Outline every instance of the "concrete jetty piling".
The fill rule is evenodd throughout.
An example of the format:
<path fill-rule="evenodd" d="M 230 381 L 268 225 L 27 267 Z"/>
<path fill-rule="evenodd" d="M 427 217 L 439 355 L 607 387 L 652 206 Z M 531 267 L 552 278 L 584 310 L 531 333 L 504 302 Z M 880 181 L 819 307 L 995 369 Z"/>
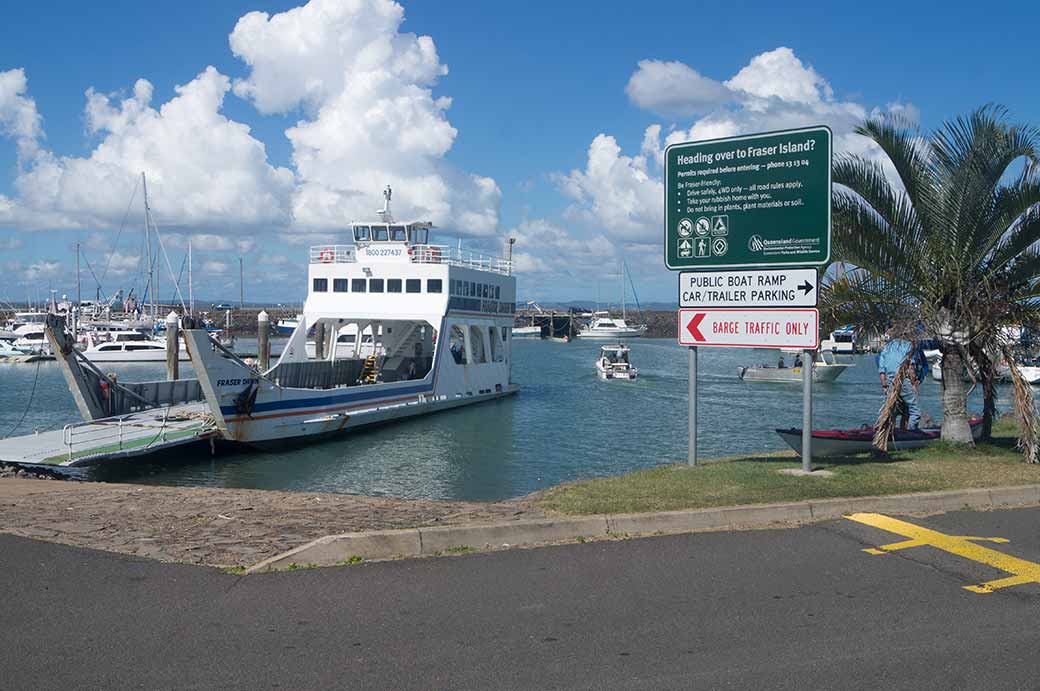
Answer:
<path fill-rule="evenodd" d="M 259 368 L 261 372 L 265 372 L 269 369 L 270 363 L 270 325 L 269 316 L 266 311 L 261 311 L 258 315 L 257 319 L 258 327 L 257 331 L 258 343 L 258 358 Z"/>
<path fill-rule="evenodd" d="M 166 362 L 167 380 L 172 381 L 179 379 L 179 318 L 175 311 L 171 311 L 166 318 Z"/>

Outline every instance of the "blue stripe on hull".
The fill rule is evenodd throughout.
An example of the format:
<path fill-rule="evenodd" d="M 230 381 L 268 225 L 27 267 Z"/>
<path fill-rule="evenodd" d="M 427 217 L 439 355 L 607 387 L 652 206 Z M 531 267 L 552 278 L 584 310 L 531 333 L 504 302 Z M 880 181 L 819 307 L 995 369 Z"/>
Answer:
<path fill-rule="evenodd" d="M 345 393 L 332 396 L 312 397 L 290 400 L 274 401 L 263 403 L 257 403 L 252 410 L 253 413 L 280 411 L 309 407 L 317 407 L 362 401 L 399 395 L 404 395 L 433 392 L 433 385 L 425 385 L 405 387 L 375 391 L 368 391 Z M 236 406 L 221 406 L 221 412 L 225 415 L 233 415 L 237 413 Z"/>

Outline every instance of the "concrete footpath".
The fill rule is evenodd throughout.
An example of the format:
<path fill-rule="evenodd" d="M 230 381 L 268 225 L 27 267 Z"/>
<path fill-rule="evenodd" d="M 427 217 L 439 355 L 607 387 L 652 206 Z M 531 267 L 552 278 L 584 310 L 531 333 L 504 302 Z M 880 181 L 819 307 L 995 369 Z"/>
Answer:
<path fill-rule="evenodd" d="M 335 565 L 359 561 L 442 555 L 469 551 L 540 545 L 558 542 L 750 528 L 787 527 L 818 521 L 834 519 L 856 512 L 877 512 L 911 514 L 931 514 L 966 509 L 987 509 L 1040 505 L 1040 484 L 1016 487 L 963 490 L 871 497 L 843 498 L 777 504 L 740 506 L 665 512 L 519 520 L 494 524 L 423 527 L 404 530 L 370 531 L 326 536 L 256 564 L 247 570 L 247 574 L 291 568 Z"/>

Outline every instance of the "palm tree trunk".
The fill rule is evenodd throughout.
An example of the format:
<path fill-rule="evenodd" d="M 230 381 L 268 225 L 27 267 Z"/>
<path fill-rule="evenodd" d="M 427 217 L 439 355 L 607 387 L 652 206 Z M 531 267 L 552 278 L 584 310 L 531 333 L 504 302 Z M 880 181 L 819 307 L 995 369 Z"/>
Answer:
<path fill-rule="evenodd" d="M 941 429 L 941 440 L 952 443 L 973 445 L 973 440 L 967 414 L 967 391 L 963 376 L 964 364 L 961 351 L 956 344 L 945 343 L 941 345 L 942 355 L 942 387 L 943 419 Z"/>
<path fill-rule="evenodd" d="M 977 343 L 973 342 L 969 345 L 969 355 L 975 363 L 979 378 L 983 388 L 983 414 L 981 440 L 988 442 L 992 440 L 992 428 L 996 411 L 996 366 L 994 361 Z"/>

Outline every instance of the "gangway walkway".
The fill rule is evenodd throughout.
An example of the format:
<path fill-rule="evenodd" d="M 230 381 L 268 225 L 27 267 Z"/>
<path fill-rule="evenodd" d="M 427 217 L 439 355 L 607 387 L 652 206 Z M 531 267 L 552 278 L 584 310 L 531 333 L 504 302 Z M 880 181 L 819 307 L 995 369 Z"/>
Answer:
<path fill-rule="evenodd" d="M 64 467 L 88 465 L 102 461 L 153 453 L 164 449 L 215 437 L 218 433 L 205 403 L 190 403 L 146 410 L 118 416 L 69 424 L 62 429 L 15 437 L 0 439 L 0 462 L 21 465 Z"/>

